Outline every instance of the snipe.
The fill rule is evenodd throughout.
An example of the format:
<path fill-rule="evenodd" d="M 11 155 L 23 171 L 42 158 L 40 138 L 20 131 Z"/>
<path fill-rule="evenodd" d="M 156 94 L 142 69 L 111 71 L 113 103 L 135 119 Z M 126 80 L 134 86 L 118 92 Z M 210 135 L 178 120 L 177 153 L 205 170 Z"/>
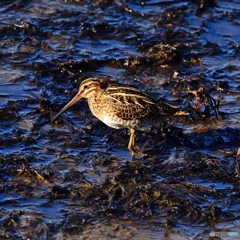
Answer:
<path fill-rule="evenodd" d="M 130 131 L 130 137 L 128 147 L 134 157 L 134 155 L 142 156 L 146 155 L 137 150 L 135 146 L 135 130 L 144 130 L 159 122 L 168 116 L 173 115 L 179 111 L 179 108 L 160 101 L 136 88 L 124 85 L 111 83 L 103 80 L 105 79 L 89 78 L 81 82 L 78 92 L 74 98 L 67 104 L 63 108 L 56 116 L 52 118 L 52 122 L 66 110 L 79 100 L 82 98 L 87 98 L 89 107 L 92 113 L 99 119 L 107 125 L 113 128 L 128 128 Z"/>

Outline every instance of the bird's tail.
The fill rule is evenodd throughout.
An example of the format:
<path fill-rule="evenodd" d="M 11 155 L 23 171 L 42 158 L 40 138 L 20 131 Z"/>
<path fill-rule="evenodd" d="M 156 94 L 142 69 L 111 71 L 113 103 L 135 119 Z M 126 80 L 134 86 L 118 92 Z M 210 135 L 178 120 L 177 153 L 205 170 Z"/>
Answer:
<path fill-rule="evenodd" d="M 180 111 L 180 109 L 179 108 L 163 102 L 159 102 L 158 104 L 158 108 L 160 112 L 160 114 L 165 115 L 173 115 L 178 114 L 176 113 Z"/>
<path fill-rule="evenodd" d="M 185 111 L 183 111 L 178 107 L 162 102 L 160 102 L 158 103 L 158 107 L 159 109 L 161 114 L 164 115 L 168 116 L 169 115 L 189 115 L 189 113 Z"/>

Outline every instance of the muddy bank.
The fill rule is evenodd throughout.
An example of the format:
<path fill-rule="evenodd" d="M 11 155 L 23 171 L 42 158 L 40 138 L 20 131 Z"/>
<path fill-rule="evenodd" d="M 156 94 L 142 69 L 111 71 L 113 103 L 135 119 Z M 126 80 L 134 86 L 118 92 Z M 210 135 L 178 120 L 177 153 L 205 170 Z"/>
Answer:
<path fill-rule="evenodd" d="M 240 111 L 239 35 L 239 16 L 240 6 L 237 1 L 60 1 L 1 1 L 0 8 L 2 19 L 0 26 L 0 85 L 0 173 L 1 177 L 0 198 L 0 239 L 157 239 L 218 239 L 209 232 L 239 233 L 239 185 L 240 143 L 239 130 Z M 137 132 L 137 145 L 149 156 L 133 160 L 127 148 L 129 134 L 127 130 L 109 128 L 92 115 L 85 100 L 80 101 L 53 123 L 49 120 L 75 95 L 81 81 L 89 77 L 103 77 L 137 87 L 160 99 L 189 112 L 189 116 L 176 116 L 145 132 Z M 221 239 L 234 239 L 229 236 Z"/>

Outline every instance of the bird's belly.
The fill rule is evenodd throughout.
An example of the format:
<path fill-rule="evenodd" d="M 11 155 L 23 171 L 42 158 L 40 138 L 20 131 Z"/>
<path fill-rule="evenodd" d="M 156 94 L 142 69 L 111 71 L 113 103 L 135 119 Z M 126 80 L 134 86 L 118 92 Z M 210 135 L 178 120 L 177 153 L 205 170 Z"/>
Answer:
<path fill-rule="evenodd" d="M 121 121 L 117 121 L 112 118 L 114 117 L 108 116 L 107 115 L 105 116 L 101 119 L 107 126 L 118 129 L 121 128 L 125 128 L 127 127 L 126 124 L 125 124 Z"/>
<path fill-rule="evenodd" d="M 139 119 L 124 119 L 118 118 L 118 119 L 109 115 L 107 115 L 102 118 L 103 119 L 99 119 L 107 125 L 107 126 L 118 129 L 121 128 L 133 128 L 133 129 L 142 131 L 148 129 L 146 128 L 150 128 L 152 125 L 152 123 L 143 121 Z"/>

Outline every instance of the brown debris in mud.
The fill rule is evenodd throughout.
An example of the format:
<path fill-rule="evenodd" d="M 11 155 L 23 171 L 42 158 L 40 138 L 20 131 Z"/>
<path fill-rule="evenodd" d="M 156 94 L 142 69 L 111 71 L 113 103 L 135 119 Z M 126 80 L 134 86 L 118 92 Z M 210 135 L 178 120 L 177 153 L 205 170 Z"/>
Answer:
<path fill-rule="evenodd" d="M 202 111 L 200 109 L 204 104 L 205 108 L 203 112 L 208 115 L 210 114 L 210 110 L 214 110 L 217 118 L 218 116 L 219 118 L 219 105 L 221 101 L 222 97 L 222 93 L 221 90 L 218 99 L 216 100 L 209 95 L 206 90 L 202 87 L 195 91 L 189 91 L 189 93 L 191 93 L 195 95 L 195 99 L 194 103 L 192 107 L 199 113 Z"/>

